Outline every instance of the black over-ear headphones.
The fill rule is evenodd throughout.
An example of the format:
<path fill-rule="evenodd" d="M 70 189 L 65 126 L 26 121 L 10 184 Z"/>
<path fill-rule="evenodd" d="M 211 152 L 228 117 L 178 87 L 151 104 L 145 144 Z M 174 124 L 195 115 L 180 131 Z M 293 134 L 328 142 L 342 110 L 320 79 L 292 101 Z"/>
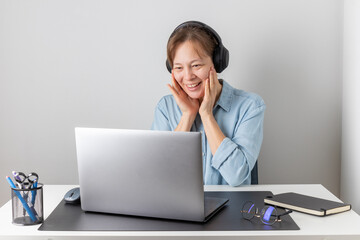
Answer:
<path fill-rule="evenodd" d="M 222 41 L 220 37 L 215 30 L 214 30 L 209 26 L 201 22 L 197 21 L 188 21 L 181 24 L 177 27 L 175 29 L 172 34 L 171 34 L 169 39 L 180 29 L 184 27 L 192 26 L 199 27 L 204 30 L 212 36 L 213 36 L 217 43 L 215 44 L 217 44 L 214 50 L 212 59 L 213 61 L 216 72 L 220 73 L 228 66 L 229 60 L 229 51 L 223 46 Z M 171 73 L 172 69 L 167 59 L 166 61 L 166 66 L 169 72 Z"/>

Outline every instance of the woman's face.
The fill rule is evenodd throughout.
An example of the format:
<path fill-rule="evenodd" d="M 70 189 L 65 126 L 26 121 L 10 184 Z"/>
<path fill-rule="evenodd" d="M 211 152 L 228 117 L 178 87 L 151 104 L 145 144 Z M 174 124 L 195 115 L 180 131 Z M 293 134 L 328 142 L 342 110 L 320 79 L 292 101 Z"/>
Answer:
<path fill-rule="evenodd" d="M 209 77 L 209 73 L 210 69 L 213 65 L 211 57 L 204 54 L 201 54 L 204 56 L 199 56 L 198 52 L 195 48 L 198 44 L 194 45 L 191 41 L 186 41 L 178 46 L 175 52 L 173 63 L 173 68 L 174 76 L 176 80 L 182 88 L 191 98 L 196 99 L 200 99 L 204 97 L 205 87 L 205 80 Z"/>

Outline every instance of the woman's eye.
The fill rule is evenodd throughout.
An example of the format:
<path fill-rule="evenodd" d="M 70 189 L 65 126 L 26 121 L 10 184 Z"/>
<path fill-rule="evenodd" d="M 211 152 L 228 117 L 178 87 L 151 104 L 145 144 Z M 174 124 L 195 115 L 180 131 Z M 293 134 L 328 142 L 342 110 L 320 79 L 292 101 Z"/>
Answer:
<path fill-rule="evenodd" d="M 181 70 L 183 68 L 181 67 L 174 67 L 175 70 Z"/>
<path fill-rule="evenodd" d="M 192 68 L 197 68 L 201 66 L 200 64 L 196 64 L 192 66 L 194 67 Z"/>

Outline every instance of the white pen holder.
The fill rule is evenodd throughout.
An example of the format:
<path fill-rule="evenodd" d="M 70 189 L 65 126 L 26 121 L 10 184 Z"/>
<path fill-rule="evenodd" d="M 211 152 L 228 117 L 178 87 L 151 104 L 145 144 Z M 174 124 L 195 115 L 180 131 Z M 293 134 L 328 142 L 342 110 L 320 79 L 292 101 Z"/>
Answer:
<path fill-rule="evenodd" d="M 12 223 L 18 225 L 30 225 L 39 224 L 43 222 L 43 184 L 39 183 L 36 188 L 25 189 L 11 188 L 12 206 Z"/>

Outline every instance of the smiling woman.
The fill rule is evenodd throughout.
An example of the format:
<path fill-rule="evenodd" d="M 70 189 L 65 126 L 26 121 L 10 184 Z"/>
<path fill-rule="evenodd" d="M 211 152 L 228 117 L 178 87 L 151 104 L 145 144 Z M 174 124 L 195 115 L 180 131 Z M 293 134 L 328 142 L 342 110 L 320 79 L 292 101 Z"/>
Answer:
<path fill-rule="evenodd" d="M 209 185 L 228 184 L 234 186 L 251 183 L 251 173 L 259 154 L 263 137 L 263 124 L 265 105 L 261 97 L 255 94 L 233 88 L 225 81 L 217 78 L 217 72 L 221 72 L 228 66 L 229 52 L 222 44 L 221 38 L 213 29 L 201 22 L 189 21 L 178 26 L 171 35 L 168 42 L 166 66 L 171 74 L 171 82 L 168 86 L 171 94 L 162 98 L 156 107 L 154 119 L 152 126 L 152 130 L 183 131 L 196 131 L 204 133 L 202 139 L 204 184 Z"/>

